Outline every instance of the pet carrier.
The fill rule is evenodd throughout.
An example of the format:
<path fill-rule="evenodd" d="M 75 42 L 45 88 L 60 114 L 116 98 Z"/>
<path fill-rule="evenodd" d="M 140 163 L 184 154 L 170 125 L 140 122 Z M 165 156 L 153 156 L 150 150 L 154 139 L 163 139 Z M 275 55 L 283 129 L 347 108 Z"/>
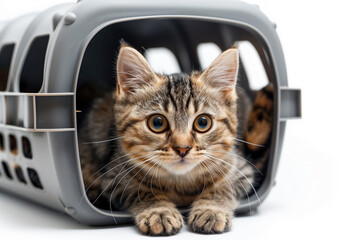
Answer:
<path fill-rule="evenodd" d="M 209 44 L 223 51 L 236 43 L 245 43 L 252 47 L 260 60 L 260 68 L 254 71 L 264 71 L 266 80 L 274 85 L 274 95 L 273 126 L 271 138 L 271 149 L 263 181 L 257 192 L 260 199 L 264 200 L 274 183 L 282 146 L 286 120 L 300 117 L 300 90 L 288 88 L 284 56 L 274 25 L 256 6 L 233 0 L 221 1 L 212 1 L 188 0 L 184 1 L 108 0 L 103 1 L 91 0 L 83 0 L 76 3 L 57 6 L 38 14 L 27 15 L 8 23 L 0 29 L 0 189 L 66 213 L 81 222 L 94 225 L 112 224 L 115 218 L 118 223 L 128 222 L 131 218 L 127 212 L 113 212 L 95 207 L 84 197 L 85 191 L 80 165 L 78 142 L 78 130 L 92 100 L 113 89 L 115 83 L 114 64 L 122 38 L 143 53 L 164 49 L 173 55 L 181 71 L 190 72 L 194 69 L 200 70 L 204 68 L 201 57 L 201 48 Z M 240 70 L 239 85 L 244 88 L 253 100 L 257 91 L 252 85 L 251 75 L 246 67 L 247 54 L 242 54 L 240 48 L 240 61 L 245 67 Z M 251 196 L 250 201 L 238 202 L 237 213 L 244 213 L 259 206 L 259 201 L 255 196 Z"/>

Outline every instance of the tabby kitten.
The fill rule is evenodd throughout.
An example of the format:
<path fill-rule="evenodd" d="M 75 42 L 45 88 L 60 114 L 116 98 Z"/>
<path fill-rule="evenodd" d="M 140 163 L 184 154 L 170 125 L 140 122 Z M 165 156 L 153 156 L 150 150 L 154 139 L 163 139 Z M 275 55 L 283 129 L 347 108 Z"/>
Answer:
<path fill-rule="evenodd" d="M 246 130 L 244 135 L 245 145 L 244 150 L 245 154 L 248 158 L 260 172 L 264 172 L 270 152 L 270 147 L 273 119 L 273 93 L 274 89 L 272 84 L 270 83 L 259 91 L 255 99 L 248 117 L 247 116 Z"/>
<path fill-rule="evenodd" d="M 230 229 L 232 216 L 238 199 L 245 197 L 254 189 L 252 184 L 255 179 L 256 169 L 244 159 L 236 140 L 243 137 L 244 132 L 238 123 L 245 126 L 250 103 L 245 99 L 237 102 L 238 96 L 236 86 L 238 71 L 239 54 L 237 48 L 231 48 L 224 52 L 203 72 L 194 72 L 190 75 L 184 74 L 161 75 L 155 74 L 143 56 L 133 48 L 123 45 L 120 50 L 117 63 L 117 87 L 114 93 L 96 101 L 80 133 L 80 153 L 83 176 L 89 199 L 93 202 L 98 200 L 99 196 L 104 196 L 111 201 L 113 209 L 125 209 L 130 211 L 138 228 L 142 233 L 150 235 L 171 235 L 177 233 L 184 224 L 183 216 L 176 207 L 190 207 L 187 223 L 192 231 L 202 233 L 220 233 Z"/>

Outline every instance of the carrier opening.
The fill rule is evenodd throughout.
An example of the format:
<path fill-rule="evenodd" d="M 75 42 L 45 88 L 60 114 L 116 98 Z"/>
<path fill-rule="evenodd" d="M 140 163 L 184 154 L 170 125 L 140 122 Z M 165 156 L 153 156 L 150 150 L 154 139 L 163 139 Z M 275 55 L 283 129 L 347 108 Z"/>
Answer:
<path fill-rule="evenodd" d="M 249 140 L 241 139 L 236 140 L 241 149 L 244 158 L 251 162 L 259 174 L 255 188 L 259 192 L 268 187 L 262 184 L 270 171 L 267 167 L 273 149 L 271 133 L 273 125 L 272 119 L 275 114 L 273 109 L 274 101 L 272 84 L 275 83 L 275 76 L 269 53 L 266 45 L 255 31 L 244 26 L 225 22 L 184 18 L 156 18 L 114 23 L 105 27 L 94 35 L 88 44 L 81 61 L 76 90 L 76 114 L 79 148 L 91 146 L 97 148 L 96 144 L 111 143 L 107 146 L 113 154 L 116 136 L 111 135 L 115 130 L 109 131 L 108 137 L 100 136 L 95 141 L 83 141 L 81 132 L 87 122 L 92 120 L 87 116 L 92 110 L 94 102 L 115 91 L 116 87 L 116 61 L 119 53 L 120 41 L 124 41 L 145 56 L 152 68 L 163 73 L 202 71 L 207 68 L 220 53 L 234 46 L 238 47 L 240 54 L 237 87 L 249 100 L 249 110 L 246 118 L 238 120 L 242 127 L 237 129 L 243 133 L 244 138 L 247 131 Z M 85 182 L 85 189 L 89 191 L 92 186 L 96 186 L 108 173 L 105 166 L 108 162 L 103 159 L 97 169 L 91 172 L 83 172 L 83 178 L 99 173 L 98 178 L 93 178 L 91 186 Z M 104 203 L 103 198 L 106 194 L 91 200 L 97 208 L 109 210 L 109 199 Z M 108 187 L 113 189 L 119 179 L 115 179 Z M 80 153 L 80 160 L 83 164 L 87 159 Z M 261 131 L 263 127 L 263 134 L 259 136 L 251 132 Z M 250 198 L 255 198 L 252 191 Z M 86 135 L 93 134 L 87 131 Z M 113 169 L 110 172 L 119 170 Z"/>

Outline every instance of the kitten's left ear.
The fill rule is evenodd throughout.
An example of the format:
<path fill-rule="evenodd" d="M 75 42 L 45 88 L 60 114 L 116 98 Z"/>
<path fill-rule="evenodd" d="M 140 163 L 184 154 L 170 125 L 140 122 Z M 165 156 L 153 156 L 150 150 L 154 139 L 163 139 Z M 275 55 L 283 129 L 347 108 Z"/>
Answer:
<path fill-rule="evenodd" d="M 230 48 L 217 57 L 212 63 L 202 74 L 199 79 L 199 80 L 204 82 L 205 85 L 212 87 L 218 90 L 227 95 L 235 92 L 235 88 L 238 74 L 239 56 L 238 48 Z"/>

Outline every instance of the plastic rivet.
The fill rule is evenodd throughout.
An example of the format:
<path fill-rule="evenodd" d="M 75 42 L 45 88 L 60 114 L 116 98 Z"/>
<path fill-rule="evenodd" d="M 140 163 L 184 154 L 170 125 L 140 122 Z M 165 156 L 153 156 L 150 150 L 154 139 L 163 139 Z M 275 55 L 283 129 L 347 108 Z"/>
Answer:
<path fill-rule="evenodd" d="M 56 13 L 53 17 L 53 29 L 54 31 L 56 27 L 60 21 L 63 16 L 62 14 L 58 13 Z"/>
<path fill-rule="evenodd" d="M 76 20 L 76 15 L 73 13 L 71 12 L 67 14 L 66 15 L 64 19 L 64 23 L 67 25 L 70 25 L 74 23 Z"/>
<path fill-rule="evenodd" d="M 277 25 L 274 21 L 273 23 L 273 26 L 276 30 L 277 26 Z"/>
<path fill-rule="evenodd" d="M 65 206 L 65 212 L 70 215 L 75 215 L 76 214 L 76 210 L 72 207 L 67 206 L 66 208 Z"/>

